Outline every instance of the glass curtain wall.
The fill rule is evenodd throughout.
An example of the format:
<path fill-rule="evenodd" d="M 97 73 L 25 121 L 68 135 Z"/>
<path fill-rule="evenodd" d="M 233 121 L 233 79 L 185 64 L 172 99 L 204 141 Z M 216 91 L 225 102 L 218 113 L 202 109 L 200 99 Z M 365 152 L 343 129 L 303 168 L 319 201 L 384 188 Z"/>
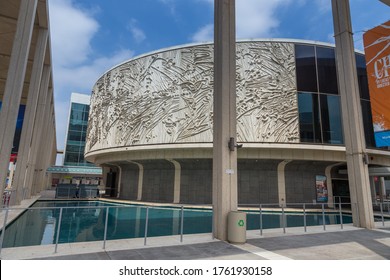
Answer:
<path fill-rule="evenodd" d="M 340 145 L 344 144 L 342 127 L 341 102 L 338 90 L 338 86 L 335 53 L 334 48 L 308 45 L 301 45 L 297 44 L 295 47 L 298 101 L 300 128 L 300 134 L 301 142 L 321 143 L 328 144 Z M 358 77 L 362 106 L 363 118 L 367 142 L 367 147 L 373 147 L 373 134 L 367 78 L 364 59 L 364 55 L 356 55 Z"/>
<path fill-rule="evenodd" d="M 66 145 L 64 165 L 71 166 L 95 166 L 91 163 L 85 161 L 84 156 L 84 152 L 88 119 L 89 109 L 89 105 L 82 104 L 76 103 L 71 103 L 71 108 L 68 133 Z"/>

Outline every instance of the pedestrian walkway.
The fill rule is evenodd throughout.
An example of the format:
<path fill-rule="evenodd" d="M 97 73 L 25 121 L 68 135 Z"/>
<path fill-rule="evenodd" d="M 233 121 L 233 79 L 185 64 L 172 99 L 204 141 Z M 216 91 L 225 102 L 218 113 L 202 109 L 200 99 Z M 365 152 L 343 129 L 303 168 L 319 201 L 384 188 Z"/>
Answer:
<path fill-rule="evenodd" d="M 362 229 L 347 225 L 342 229 L 338 226 L 328 226 L 325 232 L 322 227 L 310 227 L 306 233 L 300 228 L 288 228 L 285 234 L 279 229 L 264 230 L 261 237 L 259 231 L 247 231 L 247 243 L 236 245 L 212 239 L 210 234 L 203 234 L 185 235 L 182 244 L 179 236 L 172 236 L 148 238 L 146 247 L 143 239 L 132 239 L 107 241 L 103 250 L 103 242 L 93 242 L 62 244 L 58 245 L 57 253 L 54 253 L 54 245 L 50 245 L 14 248 L 6 248 L 2 250 L 2 259 L 29 259 L 52 260 L 191 260 L 211 259 L 216 260 L 249 260 L 253 259 L 264 260 L 369 260 L 390 260 L 390 223 L 383 227 L 381 222 L 375 230 Z"/>

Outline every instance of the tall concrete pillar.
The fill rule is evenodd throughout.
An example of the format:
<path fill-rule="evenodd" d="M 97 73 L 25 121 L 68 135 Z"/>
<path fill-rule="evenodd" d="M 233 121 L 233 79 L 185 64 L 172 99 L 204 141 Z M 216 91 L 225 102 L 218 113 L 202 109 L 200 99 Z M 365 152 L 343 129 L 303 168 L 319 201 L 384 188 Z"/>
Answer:
<path fill-rule="evenodd" d="M 368 168 L 365 149 L 366 149 L 359 92 L 355 57 L 350 14 L 349 0 L 332 0 L 332 5 L 336 46 L 337 69 L 341 99 L 343 127 L 345 138 L 346 154 L 349 184 L 352 207 L 353 225 L 370 229 L 374 227 L 373 211 L 372 207 L 369 178 Z"/>
<path fill-rule="evenodd" d="M 34 181 L 33 187 L 37 188 L 38 186 L 44 187 L 44 175 L 45 177 L 47 167 L 49 166 L 51 161 L 52 149 L 48 149 L 48 147 L 52 147 L 53 139 L 53 135 L 55 131 L 48 130 L 49 122 L 51 119 L 51 114 L 52 110 L 51 105 L 53 93 L 53 89 L 49 88 L 47 91 L 47 97 L 44 104 L 38 104 L 43 107 L 39 111 L 43 110 L 43 117 L 41 121 L 42 128 L 41 135 L 42 135 L 40 145 L 39 145 L 37 154 L 38 156 L 37 166 L 38 172 L 35 180 Z"/>
<path fill-rule="evenodd" d="M 30 172 L 29 168 L 34 168 L 28 164 L 31 162 L 31 143 L 34 129 L 40 124 L 35 124 L 35 120 L 42 77 L 44 61 L 48 39 L 48 30 L 40 27 L 39 31 L 37 43 L 35 47 L 35 51 L 30 82 L 26 107 L 20 141 L 18 156 L 18 160 L 15 175 L 14 186 L 16 187 L 17 199 L 18 204 L 24 197 L 24 189 L 27 188 L 31 189 L 31 185 L 26 185 L 27 174 Z M 26 192 L 30 194 L 30 191 Z"/>
<path fill-rule="evenodd" d="M 24 185 L 31 187 L 33 193 L 39 192 L 38 188 L 34 187 L 34 178 L 38 176 L 40 169 L 39 165 L 39 161 L 45 160 L 39 152 L 40 145 L 44 144 L 47 137 L 49 136 L 43 134 L 43 127 L 46 103 L 49 91 L 49 83 L 51 75 L 51 66 L 45 66 L 43 70 L 42 79 L 39 92 L 38 102 L 37 106 L 36 111 L 32 141 L 30 149 L 30 154 L 28 160 L 28 164 L 30 168 L 27 171 L 26 184 Z"/>
<path fill-rule="evenodd" d="M 213 235 L 220 240 L 227 240 L 227 217 L 229 212 L 237 209 L 237 151 L 235 146 L 236 140 L 236 72 L 235 25 L 235 0 L 215 0 L 214 29 L 214 99 L 213 124 Z"/>
<path fill-rule="evenodd" d="M 2 108 L 0 112 L 0 190 L 2 194 L 4 190 L 6 178 L 8 170 L 9 160 L 12 148 L 18 113 L 23 87 L 32 35 L 38 0 L 21 0 L 16 31 L 11 54 L 10 63 L 7 76 L 2 103 Z"/>

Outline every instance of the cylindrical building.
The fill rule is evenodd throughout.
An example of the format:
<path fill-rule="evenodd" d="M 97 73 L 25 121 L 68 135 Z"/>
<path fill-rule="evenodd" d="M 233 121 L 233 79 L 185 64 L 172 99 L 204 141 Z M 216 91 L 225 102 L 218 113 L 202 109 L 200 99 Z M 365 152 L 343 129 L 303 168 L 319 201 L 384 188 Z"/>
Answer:
<path fill-rule="evenodd" d="M 161 50 L 134 58 L 108 71 L 97 81 L 92 93 L 85 155 L 86 159 L 104 167 L 106 185 L 109 195 L 124 199 L 154 202 L 209 204 L 212 199 L 212 181 L 213 103 L 213 44 L 195 44 Z M 327 202 L 332 204 L 335 196 L 348 196 L 348 184 L 340 102 L 337 79 L 334 46 L 317 42 L 280 39 L 267 40 L 242 41 L 237 43 L 237 142 L 244 145 L 238 152 L 238 204 Z M 390 166 L 390 153 L 375 148 L 370 103 L 363 53 L 356 53 L 360 93 L 370 167 Z M 372 179 L 372 190 L 375 195 L 375 183 Z"/>

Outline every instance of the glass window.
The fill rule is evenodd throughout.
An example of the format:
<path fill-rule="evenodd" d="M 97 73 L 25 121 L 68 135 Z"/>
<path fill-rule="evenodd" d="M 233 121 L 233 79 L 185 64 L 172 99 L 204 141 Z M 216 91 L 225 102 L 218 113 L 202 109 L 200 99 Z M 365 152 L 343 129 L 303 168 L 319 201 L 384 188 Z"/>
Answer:
<path fill-rule="evenodd" d="M 66 153 L 67 152 L 79 153 L 80 151 L 80 144 L 78 145 L 69 145 L 69 143 L 67 143 L 66 149 Z M 80 143 L 79 141 L 78 143 Z"/>
<path fill-rule="evenodd" d="M 297 82 L 297 90 L 300 91 L 317 92 L 317 76 L 316 71 L 315 52 L 313 46 L 301 45 L 295 45 L 296 68 Z"/>
<path fill-rule="evenodd" d="M 366 145 L 367 147 L 374 148 L 376 147 L 374 135 L 371 106 L 371 104 L 369 101 L 361 100 L 362 112 L 363 124 L 365 133 Z"/>
<path fill-rule="evenodd" d="M 76 103 L 72 103 L 71 109 L 73 110 L 82 111 L 83 111 L 87 109 L 84 107 L 89 107 L 89 105 L 82 104 Z"/>
<path fill-rule="evenodd" d="M 342 121 L 340 106 L 340 97 L 333 95 L 320 95 L 321 113 L 322 131 L 323 139 L 324 143 L 335 144 L 343 144 L 343 140 Z"/>
<path fill-rule="evenodd" d="M 69 131 L 68 134 L 68 140 L 75 141 L 81 141 L 81 132 L 79 131 Z"/>
<path fill-rule="evenodd" d="M 64 165 L 74 165 L 79 162 L 79 154 L 77 153 L 66 153 L 65 156 Z"/>
<path fill-rule="evenodd" d="M 366 63 L 364 55 L 356 54 L 356 59 L 357 73 L 359 88 L 360 94 L 360 98 L 368 100 L 370 100 L 368 84 L 368 81 L 366 69 Z"/>
<path fill-rule="evenodd" d="M 321 137 L 319 117 L 318 102 L 318 95 L 309 93 L 299 93 L 298 96 L 299 120 L 300 124 L 300 137 L 302 142 L 321 142 Z"/>
<path fill-rule="evenodd" d="M 337 77 L 334 48 L 316 47 L 317 63 L 318 70 L 319 92 L 322 93 L 329 93 L 338 94 L 338 88 Z"/>

